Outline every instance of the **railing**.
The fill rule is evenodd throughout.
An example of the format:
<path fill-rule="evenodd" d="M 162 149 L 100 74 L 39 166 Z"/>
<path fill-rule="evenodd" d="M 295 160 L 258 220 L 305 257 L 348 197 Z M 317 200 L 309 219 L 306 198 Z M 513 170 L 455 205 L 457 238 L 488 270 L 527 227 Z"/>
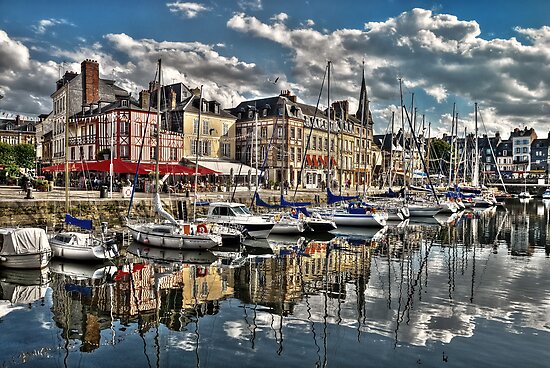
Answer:
<path fill-rule="evenodd" d="M 84 135 L 86 136 L 82 136 L 69 138 L 69 145 L 72 146 L 78 146 L 86 144 L 95 144 L 96 142 L 96 136 L 94 135 Z"/>

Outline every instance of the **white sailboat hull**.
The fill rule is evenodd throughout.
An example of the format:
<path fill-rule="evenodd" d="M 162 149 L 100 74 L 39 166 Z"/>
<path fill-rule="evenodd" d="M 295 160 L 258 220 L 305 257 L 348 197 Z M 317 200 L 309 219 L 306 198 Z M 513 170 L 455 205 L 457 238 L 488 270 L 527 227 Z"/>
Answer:
<path fill-rule="evenodd" d="M 441 211 L 439 206 L 427 206 L 409 205 L 408 208 L 409 208 L 410 216 L 413 217 L 432 217 Z"/>
<path fill-rule="evenodd" d="M 319 213 L 324 218 L 331 219 L 338 227 L 343 226 L 375 227 L 382 227 L 386 225 L 386 220 L 387 216 L 385 213 L 384 215 L 375 213 L 355 214 L 337 211 L 331 213 Z"/>
<path fill-rule="evenodd" d="M 162 248 L 175 249 L 208 249 L 221 244 L 221 236 L 210 234 L 198 234 L 192 235 L 181 232 L 173 225 L 145 224 L 139 225 L 127 225 L 134 240 L 139 243 Z"/>

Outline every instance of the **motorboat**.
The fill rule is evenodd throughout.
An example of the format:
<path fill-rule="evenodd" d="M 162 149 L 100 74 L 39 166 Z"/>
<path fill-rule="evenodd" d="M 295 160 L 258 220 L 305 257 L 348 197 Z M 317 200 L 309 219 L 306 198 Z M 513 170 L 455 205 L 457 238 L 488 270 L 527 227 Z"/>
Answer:
<path fill-rule="evenodd" d="M 86 233 L 70 231 L 62 231 L 50 238 L 49 241 L 54 257 L 62 258 L 70 260 L 81 261 L 96 261 L 116 258 L 119 254 L 115 239 L 109 239 L 99 238 L 90 233 Z"/>
<path fill-rule="evenodd" d="M 268 237 L 275 224 L 271 219 L 267 219 L 260 216 L 253 215 L 248 208 L 244 204 L 232 202 L 212 202 L 209 205 L 206 221 L 219 224 L 222 224 L 229 227 L 235 227 L 242 230 L 245 235 L 253 238 L 264 239 Z"/>
<path fill-rule="evenodd" d="M 0 228 L 0 267 L 24 269 L 39 269 L 47 266 L 52 255 L 52 251 L 45 230 L 39 228 L 30 227 L 26 228 Z"/>
<path fill-rule="evenodd" d="M 421 204 L 416 204 L 412 203 L 408 205 L 408 206 L 411 218 L 412 217 L 432 217 L 434 216 L 441 211 L 441 207 L 439 205 Z"/>
<path fill-rule="evenodd" d="M 545 200 L 550 200 L 550 188 L 549 188 L 547 189 L 546 189 L 542 195 L 542 199 Z"/>

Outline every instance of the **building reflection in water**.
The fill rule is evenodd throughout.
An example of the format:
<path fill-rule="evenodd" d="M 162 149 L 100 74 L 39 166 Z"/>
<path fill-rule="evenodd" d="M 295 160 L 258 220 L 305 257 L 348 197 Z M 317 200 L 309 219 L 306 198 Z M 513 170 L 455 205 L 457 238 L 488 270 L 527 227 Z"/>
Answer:
<path fill-rule="evenodd" d="M 92 351 L 104 343 L 117 344 L 126 326 L 135 325 L 142 338 L 150 330 L 157 336 L 160 324 L 171 331 L 186 331 L 192 334 L 185 343 L 188 351 L 194 350 L 199 364 L 199 323 L 200 317 L 217 315 L 221 308 L 232 308 L 236 316 L 224 321 L 222 329 L 229 341 L 244 341 L 248 351 L 256 351 L 260 335 L 268 337 L 276 354 L 285 355 L 289 334 L 302 334 L 299 339 L 308 340 L 314 351 L 314 365 L 329 364 L 330 345 L 336 343 L 330 332 L 334 326 L 353 331 L 357 343 L 374 334 L 392 340 L 395 348 L 405 344 L 424 346 L 435 340 L 447 344 L 456 336 L 469 337 L 474 335 L 477 317 L 513 324 L 516 305 L 522 305 L 523 310 L 532 310 L 532 301 L 542 300 L 544 291 L 521 284 L 522 261 L 534 256 L 538 245 L 544 243 L 548 232 L 548 207 L 513 202 L 508 211 L 494 209 L 471 212 L 458 216 L 390 227 L 377 234 L 353 234 L 324 241 L 312 240 L 304 242 L 301 247 L 271 242 L 262 247 L 267 254 L 255 254 L 249 250 L 220 254 L 164 253 L 148 248 L 134 249 L 117 268 L 93 269 L 82 273 L 68 272 L 69 266 L 55 267 L 52 280 L 54 320 L 61 330 L 66 350 Z M 538 314 L 526 319 L 523 325 L 538 329 L 548 323 L 547 317 Z M 233 298 L 238 300 L 238 308 L 222 301 Z M 516 290 L 502 285 L 522 285 Z M 160 351 L 158 337 L 154 342 Z M 528 231 L 538 226 L 543 230 Z"/>

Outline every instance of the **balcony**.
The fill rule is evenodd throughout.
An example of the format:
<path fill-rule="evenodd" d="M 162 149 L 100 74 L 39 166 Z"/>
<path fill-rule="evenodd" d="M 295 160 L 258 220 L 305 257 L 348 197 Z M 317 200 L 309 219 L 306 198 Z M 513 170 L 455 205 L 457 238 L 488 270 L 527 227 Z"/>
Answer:
<path fill-rule="evenodd" d="M 86 136 L 73 137 L 69 138 L 69 146 L 77 146 L 89 144 L 95 144 L 96 142 L 96 136 L 94 135 L 84 135 Z"/>

